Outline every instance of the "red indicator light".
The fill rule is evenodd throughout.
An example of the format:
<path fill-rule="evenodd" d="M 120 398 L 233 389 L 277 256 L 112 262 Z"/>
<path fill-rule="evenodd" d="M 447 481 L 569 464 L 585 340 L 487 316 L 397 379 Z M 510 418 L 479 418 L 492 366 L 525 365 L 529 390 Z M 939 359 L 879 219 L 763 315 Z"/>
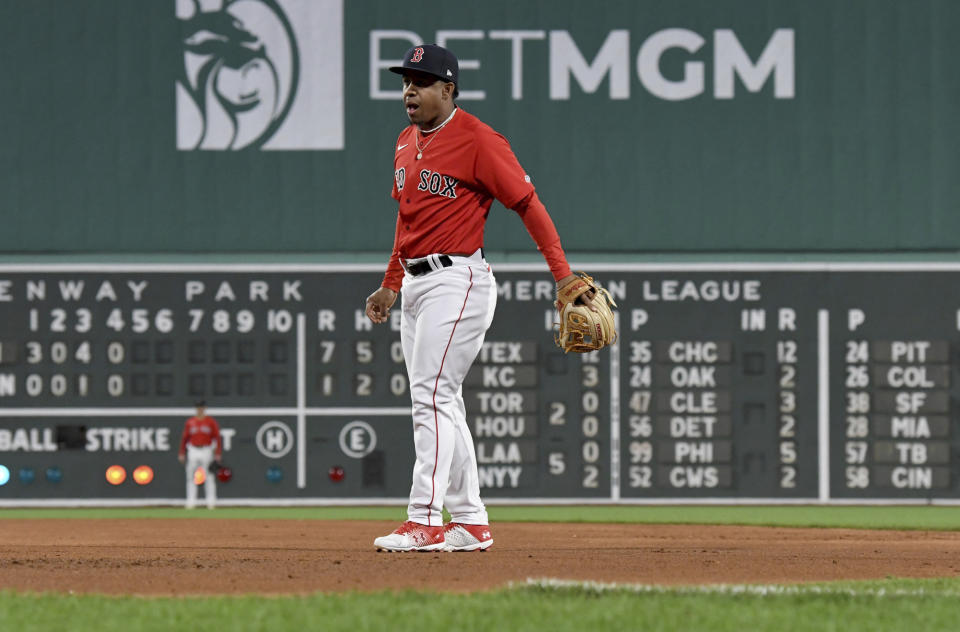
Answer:
<path fill-rule="evenodd" d="M 113 485 L 120 485 L 125 481 L 127 474 L 124 467 L 117 465 L 112 465 L 106 469 L 106 480 Z"/>
<path fill-rule="evenodd" d="M 132 475 L 135 482 L 140 485 L 146 485 L 152 482 L 154 478 L 154 470 L 149 466 L 145 465 L 141 465 L 134 470 Z"/>
<path fill-rule="evenodd" d="M 342 481 L 344 477 L 345 473 L 344 469 L 338 465 L 336 466 L 331 466 L 328 471 L 328 475 L 331 481 L 336 483 Z"/>

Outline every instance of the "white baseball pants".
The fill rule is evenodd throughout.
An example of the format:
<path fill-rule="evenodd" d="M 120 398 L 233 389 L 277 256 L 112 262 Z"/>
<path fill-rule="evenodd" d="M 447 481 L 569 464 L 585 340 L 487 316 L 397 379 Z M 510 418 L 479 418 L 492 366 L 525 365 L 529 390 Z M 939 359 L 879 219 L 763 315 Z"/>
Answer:
<path fill-rule="evenodd" d="M 209 471 L 209 466 L 214 460 L 214 445 L 201 447 L 187 445 L 185 464 L 186 478 L 186 509 L 193 509 L 196 505 L 198 492 L 194 479 L 194 474 L 198 468 L 202 468 L 205 473 L 204 487 L 206 504 L 209 509 L 214 509 L 217 500 L 216 489 L 216 476 Z"/>
<path fill-rule="evenodd" d="M 401 338 L 410 385 L 416 457 L 407 519 L 424 525 L 439 526 L 443 524 L 442 509 L 445 505 L 453 521 L 471 524 L 488 524 L 487 512 L 480 496 L 476 457 L 462 395 L 462 382 L 481 348 L 485 334 L 493 319 L 497 294 L 494 276 L 479 250 L 471 257 L 451 256 L 453 266 L 436 269 L 417 278 L 406 273 L 402 285 L 402 307 Z"/>

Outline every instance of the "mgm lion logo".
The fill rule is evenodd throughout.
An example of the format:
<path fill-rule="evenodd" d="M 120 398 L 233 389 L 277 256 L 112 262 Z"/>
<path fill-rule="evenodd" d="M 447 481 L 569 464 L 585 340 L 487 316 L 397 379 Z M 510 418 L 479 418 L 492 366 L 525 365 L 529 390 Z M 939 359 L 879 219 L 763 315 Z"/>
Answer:
<path fill-rule="evenodd" d="M 276 0 L 177 0 L 177 16 L 181 25 L 183 58 L 181 74 L 177 80 L 177 146 L 184 150 L 236 150 L 246 148 L 261 148 L 274 136 L 289 114 L 297 94 L 300 77 L 299 48 L 290 22 Z"/>

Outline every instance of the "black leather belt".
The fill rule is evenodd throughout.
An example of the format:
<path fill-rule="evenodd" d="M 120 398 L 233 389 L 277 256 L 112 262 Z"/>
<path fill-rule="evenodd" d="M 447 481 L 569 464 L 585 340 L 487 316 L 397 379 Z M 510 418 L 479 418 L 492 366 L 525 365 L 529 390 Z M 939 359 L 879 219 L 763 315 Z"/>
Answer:
<path fill-rule="evenodd" d="M 421 276 L 434 270 L 430 263 L 429 258 L 423 258 L 425 259 L 407 265 L 406 269 L 409 274 L 415 277 Z M 453 263 L 448 255 L 443 254 L 437 256 L 436 259 L 441 267 L 450 267 Z"/>

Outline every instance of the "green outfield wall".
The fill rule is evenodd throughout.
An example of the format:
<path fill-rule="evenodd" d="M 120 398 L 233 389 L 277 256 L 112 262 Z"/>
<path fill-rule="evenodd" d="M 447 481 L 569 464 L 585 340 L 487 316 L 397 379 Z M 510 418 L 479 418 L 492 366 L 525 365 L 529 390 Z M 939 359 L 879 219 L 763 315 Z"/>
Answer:
<path fill-rule="evenodd" d="M 413 42 L 443 42 L 461 58 L 461 105 L 506 134 L 554 217 L 568 250 L 584 252 L 808 252 L 956 250 L 960 231 L 959 73 L 960 4 L 954 0 L 809 0 L 657 0 L 596 2 L 491 0 L 482 3 L 386 2 L 339 0 L 7 0 L 0 4 L 0 81 L 3 88 L 0 154 L 0 251 L 7 253 L 387 252 L 392 241 L 395 207 L 390 197 L 394 140 L 405 123 L 396 77 L 386 70 Z M 530 238 L 514 215 L 495 205 L 488 225 L 487 246 L 500 251 L 530 251 Z"/>

